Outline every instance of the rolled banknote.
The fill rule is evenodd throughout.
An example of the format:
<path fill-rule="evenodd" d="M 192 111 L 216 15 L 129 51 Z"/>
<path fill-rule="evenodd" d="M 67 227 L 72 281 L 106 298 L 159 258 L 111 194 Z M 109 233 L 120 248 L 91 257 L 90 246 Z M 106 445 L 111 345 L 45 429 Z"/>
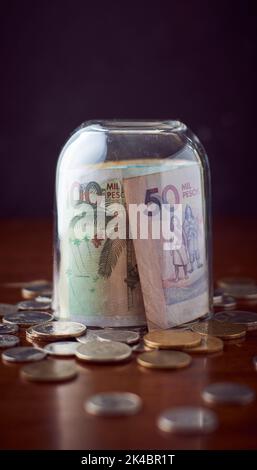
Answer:
<path fill-rule="evenodd" d="M 70 170 L 59 175 L 59 185 L 57 189 L 57 197 L 58 215 L 56 231 L 58 248 L 56 252 L 54 275 L 54 307 L 58 318 L 75 319 L 88 325 L 99 326 L 128 326 L 145 324 L 145 313 L 141 289 L 134 251 L 133 241 L 127 238 L 126 234 L 121 238 L 111 238 L 110 233 L 114 234 L 116 229 L 115 221 L 116 211 L 109 209 L 115 205 L 125 207 L 125 200 L 122 179 L 124 165 L 110 162 L 92 165 L 74 170 Z M 105 227 L 109 224 L 111 228 L 106 236 Z M 124 209 L 124 218 L 126 213 Z"/>
<path fill-rule="evenodd" d="M 151 204 L 151 211 L 141 211 L 140 220 L 132 233 L 147 319 L 148 327 L 152 329 L 157 328 L 170 328 L 200 318 L 209 312 L 209 285 L 208 252 L 206 244 L 206 228 L 202 170 L 191 149 L 188 148 L 172 159 L 165 160 L 165 165 L 156 163 L 144 168 L 137 169 L 137 174 L 133 171 L 126 170 L 124 174 L 124 187 L 126 203 L 130 209 L 143 204 Z M 156 216 L 160 213 L 160 236 L 156 235 Z M 163 233 L 161 225 L 165 218 L 168 223 L 169 233 Z M 176 228 L 179 235 L 179 243 L 173 244 L 176 233 Z M 130 226 L 135 216 L 131 210 L 129 214 Z M 180 210 L 180 217 L 176 216 L 175 207 Z M 148 236 L 145 235 L 146 218 L 147 224 Z M 144 222 L 143 233 L 141 227 Z"/>

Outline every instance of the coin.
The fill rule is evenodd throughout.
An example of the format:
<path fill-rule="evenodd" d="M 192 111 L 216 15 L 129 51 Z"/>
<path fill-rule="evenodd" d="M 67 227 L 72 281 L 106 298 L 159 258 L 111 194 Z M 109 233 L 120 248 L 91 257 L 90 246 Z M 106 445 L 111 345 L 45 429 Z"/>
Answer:
<path fill-rule="evenodd" d="M 170 432 L 186 434 L 202 434 L 211 432 L 215 430 L 218 426 L 218 420 L 216 414 L 212 411 L 206 409 L 202 407 L 196 407 L 186 406 L 184 407 L 178 407 L 169 409 L 164 411 L 159 417 L 157 422 L 158 426 L 162 431 L 166 432 Z"/>
<path fill-rule="evenodd" d="M 142 339 L 141 341 L 140 339 L 140 342 L 132 346 L 132 348 L 133 352 L 140 353 L 141 353 L 151 350 L 151 348 L 147 347 Z"/>
<path fill-rule="evenodd" d="M 76 342 L 77 341 L 84 344 L 89 342 L 98 340 L 98 338 L 96 334 L 91 330 L 90 331 L 87 327 L 86 333 L 81 336 L 76 338 Z"/>
<path fill-rule="evenodd" d="M 0 306 L 0 317 L 2 317 L 7 314 L 12 313 L 18 312 L 17 311 L 17 307 L 16 305 L 1 303 Z"/>
<path fill-rule="evenodd" d="M 239 338 L 245 336 L 246 332 L 246 328 L 242 325 L 234 324 L 226 322 L 221 322 L 213 320 L 201 322 L 192 326 L 192 330 L 202 335 L 207 335 L 216 336 L 223 339 L 228 339 Z"/>
<path fill-rule="evenodd" d="M 1 335 L 8 334 L 12 334 L 17 333 L 19 329 L 17 325 L 16 324 L 10 325 L 12 324 L 0 324 L 0 333 Z"/>
<path fill-rule="evenodd" d="M 192 348 L 187 349 L 187 352 L 201 354 L 218 352 L 223 350 L 223 345 L 224 345 L 223 341 L 219 338 L 214 336 L 207 335 L 202 337 L 202 340 L 199 346 Z"/>
<path fill-rule="evenodd" d="M 45 358 L 46 354 L 46 353 L 41 350 L 31 347 L 14 347 L 2 353 L 2 359 L 6 361 L 13 362 L 31 362 L 40 361 Z"/>
<path fill-rule="evenodd" d="M 30 364 L 25 366 L 21 369 L 21 376 L 26 379 L 30 381 L 43 382 L 56 382 L 68 380 L 74 378 L 77 374 L 77 369 L 75 363 L 72 361 L 62 360 L 64 361 L 58 360 L 49 359 L 34 364 Z"/>
<path fill-rule="evenodd" d="M 77 342 L 67 341 L 61 341 L 59 342 L 51 343 L 45 346 L 44 350 L 47 354 L 61 356 L 70 356 L 75 355 L 75 353 L 79 345 Z"/>
<path fill-rule="evenodd" d="M 42 295 L 38 296 L 35 299 L 36 302 L 39 302 L 51 305 L 52 303 L 52 298 L 49 296 L 40 296 Z"/>
<path fill-rule="evenodd" d="M 148 333 L 144 336 L 144 341 L 146 345 L 153 348 L 164 349 L 176 349 L 192 347 L 199 345 L 201 342 L 201 338 L 199 334 L 191 331 L 155 330 Z"/>
<path fill-rule="evenodd" d="M 224 295 L 222 301 L 218 303 L 217 301 L 214 305 L 214 307 L 226 309 L 232 309 L 236 308 L 236 303 L 235 299 L 231 296 Z"/>
<path fill-rule="evenodd" d="M 123 392 L 108 392 L 97 394 L 91 397 L 85 402 L 84 406 L 86 411 L 91 414 L 105 416 L 123 416 L 136 414 L 140 410 L 142 406 L 142 402 L 141 398 L 137 395 L 133 393 Z"/>
<path fill-rule="evenodd" d="M 89 342 L 85 344 L 81 344 L 78 348 L 76 352 L 76 357 L 81 360 L 99 363 L 110 362 L 116 362 L 123 361 L 131 357 L 132 353 L 131 348 L 127 345 L 123 343 L 110 341 L 96 341 L 92 342 Z"/>
<path fill-rule="evenodd" d="M 254 356 L 253 359 L 253 363 L 256 370 L 257 370 L 257 356 Z"/>
<path fill-rule="evenodd" d="M 35 282 L 29 285 L 23 287 L 21 292 L 24 299 L 31 299 L 35 298 L 38 294 L 45 295 L 51 295 L 52 293 L 52 284 L 45 282 L 35 281 Z"/>
<path fill-rule="evenodd" d="M 183 352 L 177 351 L 173 351 L 153 350 L 155 351 L 151 351 L 138 355 L 137 360 L 138 364 L 144 367 L 156 369 L 176 369 L 185 367 L 189 365 L 192 361 L 191 357 L 187 354 Z"/>
<path fill-rule="evenodd" d="M 83 335 L 86 330 L 86 326 L 80 323 L 68 321 L 58 321 L 49 323 L 38 325 L 34 327 L 31 333 L 34 336 L 45 341 L 50 340 L 60 339 L 71 338 Z"/>
<path fill-rule="evenodd" d="M 224 293 L 222 289 L 216 289 L 214 290 L 213 299 L 213 304 L 216 305 L 217 303 L 221 303 L 223 299 L 223 293 Z"/>
<path fill-rule="evenodd" d="M 0 334 L 0 348 L 7 348 L 16 346 L 20 342 L 19 338 L 13 335 L 4 334 Z"/>
<path fill-rule="evenodd" d="M 256 284 L 255 280 L 251 278 L 245 277 L 226 277 L 222 278 L 217 281 L 217 285 L 224 291 L 224 289 L 227 293 L 227 290 L 231 287 L 236 287 L 247 286 L 245 287 L 251 286 L 255 286 Z"/>
<path fill-rule="evenodd" d="M 34 311 L 32 312 L 18 312 L 15 314 L 10 314 L 3 317 L 3 322 L 6 323 L 15 324 L 24 327 L 32 325 L 37 325 L 43 323 L 49 322 L 53 320 L 53 315 L 45 312 Z"/>
<path fill-rule="evenodd" d="M 128 344 L 134 344 L 138 342 L 140 338 L 139 334 L 137 332 L 125 330 L 115 330 L 107 329 L 105 330 L 100 330 L 96 333 L 99 339 L 104 340 L 119 342 L 125 343 Z"/>
<path fill-rule="evenodd" d="M 230 382 L 222 382 L 218 383 L 214 383 L 206 387 L 202 392 L 202 396 L 205 401 L 209 403 L 215 403 L 238 404 L 247 404 L 251 402 L 255 399 L 255 392 L 251 388 L 246 385 Z"/>
<path fill-rule="evenodd" d="M 27 329 L 26 332 L 26 338 L 27 340 L 31 340 L 38 339 L 33 333 L 33 327 L 31 327 Z"/>
<path fill-rule="evenodd" d="M 227 288 L 227 293 L 238 299 L 247 300 L 253 300 L 257 299 L 257 286 L 231 286 L 228 290 Z"/>
<path fill-rule="evenodd" d="M 51 310 L 51 303 L 41 302 L 39 302 L 35 300 L 26 300 L 28 301 L 23 301 L 18 303 L 17 306 L 18 310 L 32 311 L 45 310 Z"/>
<path fill-rule="evenodd" d="M 236 311 L 226 312 L 220 312 L 216 314 L 215 315 L 215 320 L 223 322 L 234 323 L 243 325 L 249 330 L 253 330 L 257 329 L 257 313 L 249 311 L 242 311 L 234 310 Z"/>

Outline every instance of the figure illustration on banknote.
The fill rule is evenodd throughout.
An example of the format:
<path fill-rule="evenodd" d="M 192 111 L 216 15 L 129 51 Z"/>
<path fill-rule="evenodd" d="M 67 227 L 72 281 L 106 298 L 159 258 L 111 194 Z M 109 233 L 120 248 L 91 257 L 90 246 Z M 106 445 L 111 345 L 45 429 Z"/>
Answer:
<path fill-rule="evenodd" d="M 183 225 L 183 232 L 185 233 L 190 264 L 190 270 L 187 272 L 192 273 L 194 270 L 195 262 L 198 269 L 202 267 L 203 265 L 200 260 L 200 252 L 198 242 L 199 231 L 198 222 L 193 213 L 191 206 L 187 204 L 185 211 L 185 215 Z"/>
<path fill-rule="evenodd" d="M 182 234 L 181 245 L 180 249 L 175 249 L 171 251 L 172 261 L 174 266 L 175 272 L 175 276 L 174 281 L 177 282 L 179 281 L 180 268 L 182 268 L 184 273 L 184 280 L 188 279 L 188 274 L 187 269 L 188 271 L 187 265 L 188 267 L 189 259 L 187 249 L 187 242 L 185 233 L 184 229 L 181 225 L 178 218 L 174 216 L 172 216 L 171 221 L 171 231 L 173 232 L 177 231 L 181 232 L 181 228 L 182 230 Z"/>

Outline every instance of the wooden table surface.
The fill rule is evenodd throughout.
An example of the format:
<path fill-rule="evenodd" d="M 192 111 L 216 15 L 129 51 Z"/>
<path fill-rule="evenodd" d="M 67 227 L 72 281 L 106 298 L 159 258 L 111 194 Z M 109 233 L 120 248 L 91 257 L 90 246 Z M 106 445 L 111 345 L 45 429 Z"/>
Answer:
<path fill-rule="evenodd" d="M 257 372 L 253 369 L 252 359 L 257 353 L 257 332 L 247 333 L 247 340 L 225 346 L 224 352 L 210 356 L 193 357 L 192 365 L 188 368 L 176 371 L 154 371 L 141 369 L 134 360 L 126 364 L 114 366 L 87 366 L 79 365 L 79 375 L 75 380 L 61 384 L 35 384 L 22 381 L 19 377 L 19 366 L 0 363 L 0 448 L 6 449 L 187 449 L 257 449 L 257 400 L 252 404 L 244 406 L 212 406 L 219 418 L 220 426 L 215 432 L 206 436 L 186 436 L 164 435 L 157 429 L 156 422 L 158 414 L 167 408 L 180 405 L 204 405 L 201 396 L 201 391 L 206 385 L 216 381 L 229 380 L 247 384 L 257 390 Z M 15 303 L 21 299 L 20 289 L 5 286 L 5 284 L 43 278 L 51 279 L 52 263 L 52 229 L 51 222 L 47 220 L 2 220 L 0 235 L 0 302 Z M 214 223 L 214 270 L 215 278 L 226 275 L 244 275 L 254 277 L 257 281 L 257 222 L 252 220 L 224 219 Z M 142 411 L 134 416 L 123 418 L 103 418 L 90 416 L 84 412 L 83 403 L 91 394 L 112 390 L 129 391 L 137 393 L 142 397 L 144 405 Z M 257 311 L 257 305 L 252 304 L 248 309 Z"/>

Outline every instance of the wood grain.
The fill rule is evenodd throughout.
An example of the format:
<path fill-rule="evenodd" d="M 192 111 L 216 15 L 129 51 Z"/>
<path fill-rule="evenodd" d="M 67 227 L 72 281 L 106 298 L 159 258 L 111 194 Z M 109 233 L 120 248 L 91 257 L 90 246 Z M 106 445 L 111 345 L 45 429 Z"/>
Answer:
<path fill-rule="evenodd" d="M 79 375 L 77 379 L 63 384 L 53 385 L 28 383 L 19 379 L 19 365 L 6 366 L 0 360 L 0 448 L 5 449 L 252 449 L 257 448 L 257 401 L 247 406 L 213 406 L 220 420 L 220 428 L 206 437 L 165 435 L 158 431 L 156 424 L 158 414 L 166 408 L 178 405 L 204 405 L 200 393 L 204 386 L 214 381 L 231 380 L 248 384 L 257 391 L 257 376 L 252 364 L 252 357 L 257 354 L 257 332 L 250 332 L 245 341 L 226 344 L 224 352 L 209 356 L 193 357 L 192 365 L 187 369 L 170 372 L 143 370 L 133 361 L 123 365 L 111 366 L 87 366 L 79 365 Z M 17 302 L 21 298 L 19 289 L 5 287 L 6 283 L 52 277 L 52 229 L 51 222 L 42 220 L 2 220 L 0 225 L 0 302 Z M 218 220 L 214 225 L 214 271 L 216 277 L 227 275 L 248 275 L 257 279 L 257 223 L 251 220 L 231 219 Z M 83 403 L 92 393 L 111 390 L 123 390 L 137 393 L 143 398 L 144 406 L 139 415 L 123 418 L 102 418 L 90 416 L 84 412 Z M 257 312 L 257 306 L 253 304 L 248 308 Z"/>

